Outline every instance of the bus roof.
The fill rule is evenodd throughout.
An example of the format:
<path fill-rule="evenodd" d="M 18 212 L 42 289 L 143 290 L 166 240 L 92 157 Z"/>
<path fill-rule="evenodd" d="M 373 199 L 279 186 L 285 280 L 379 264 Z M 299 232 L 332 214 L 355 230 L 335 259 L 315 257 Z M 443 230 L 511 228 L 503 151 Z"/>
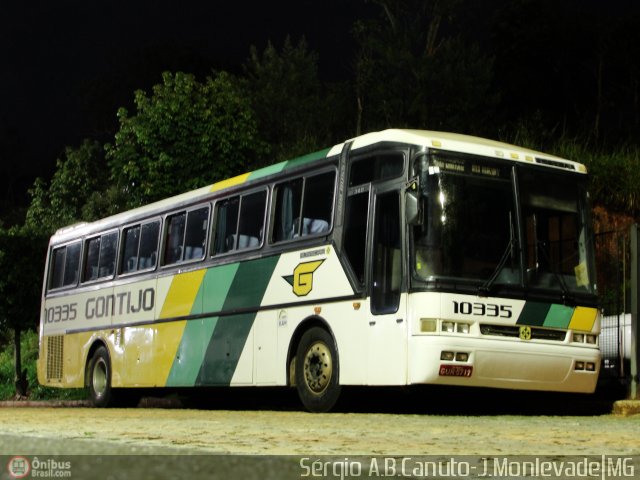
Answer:
<path fill-rule="evenodd" d="M 212 192 L 217 192 L 288 170 L 328 157 L 339 155 L 346 143 L 352 142 L 351 149 L 355 150 L 379 143 L 390 143 L 405 144 L 442 151 L 458 152 L 541 165 L 582 173 L 586 173 L 586 167 L 579 163 L 532 150 L 505 143 L 474 136 L 434 131 L 403 129 L 388 129 L 382 131 L 365 134 L 336 145 L 332 147 L 269 166 L 171 197 L 90 223 L 79 223 L 59 229 L 52 238 L 52 242 L 63 243 L 79 236 L 116 227 L 146 216 L 153 216 L 173 207 L 177 208 L 210 196 Z"/>
<path fill-rule="evenodd" d="M 404 129 L 390 129 L 369 133 L 352 139 L 352 149 L 363 148 L 381 142 L 389 142 L 409 144 L 444 151 L 458 152 L 543 165 L 586 174 L 586 167 L 580 163 L 533 150 L 489 139 L 467 135 L 446 132 Z M 342 148 L 344 144 L 333 146 L 328 155 L 338 154 Z"/>

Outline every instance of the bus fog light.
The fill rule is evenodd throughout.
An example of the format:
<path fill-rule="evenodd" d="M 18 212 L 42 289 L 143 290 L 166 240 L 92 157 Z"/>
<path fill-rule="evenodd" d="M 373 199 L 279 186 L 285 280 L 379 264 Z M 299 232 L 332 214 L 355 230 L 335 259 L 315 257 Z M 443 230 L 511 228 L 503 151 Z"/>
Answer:
<path fill-rule="evenodd" d="M 437 331 L 437 321 L 436 319 L 428 318 L 421 318 L 420 321 L 420 331 L 424 333 L 432 333 Z"/>
<path fill-rule="evenodd" d="M 442 324 L 441 328 L 443 332 L 449 333 L 453 333 L 455 330 L 455 323 L 453 322 L 442 322 Z"/>
<path fill-rule="evenodd" d="M 586 364 L 586 368 L 584 368 L 588 371 L 592 371 L 591 372 L 595 371 L 595 363 L 591 362 L 587 362 Z"/>
<path fill-rule="evenodd" d="M 585 362 L 581 361 L 576 361 L 575 364 L 575 370 L 584 370 L 585 368 Z"/>
<path fill-rule="evenodd" d="M 597 339 L 596 335 L 586 335 L 586 343 L 590 344 L 595 345 L 597 341 Z"/>
<path fill-rule="evenodd" d="M 457 323 L 456 326 L 456 331 L 459 333 L 467 334 L 469 333 L 470 325 L 466 323 Z"/>
<path fill-rule="evenodd" d="M 455 356 L 454 352 L 448 351 L 442 351 L 441 354 L 441 360 L 448 361 L 453 361 L 455 357 Z"/>
<path fill-rule="evenodd" d="M 455 360 L 461 362 L 467 362 L 469 358 L 469 354 L 465 352 L 457 352 L 455 355 Z"/>
<path fill-rule="evenodd" d="M 573 342 L 582 343 L 584 342 L 584 334 L 580 333 L 574 333 L 573 336 Z"/>

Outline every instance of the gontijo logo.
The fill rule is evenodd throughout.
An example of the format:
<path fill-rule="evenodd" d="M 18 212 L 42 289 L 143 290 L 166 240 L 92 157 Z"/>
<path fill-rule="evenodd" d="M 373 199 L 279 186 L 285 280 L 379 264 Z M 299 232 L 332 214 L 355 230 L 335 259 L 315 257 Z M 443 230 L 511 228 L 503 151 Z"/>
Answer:
<path fill-rule="evenodd" d="M 298 264 L 294 270 L 292 275 L 283 276 L 282 278 L 288 282 L 293 288 L 293 293 L 299 297 L 308 295 L 313 288 L 313 274 L 325 260 L 321 260 L 306 262 Z"/>
<path fill-rule="evenodd" d="M 9 473 L 11 477 L 16 478 L 24 478 L 31 472 L 31 467 L 28 459 L 22 456 L 13 456 L 9 461 L 7 467 Z"/>

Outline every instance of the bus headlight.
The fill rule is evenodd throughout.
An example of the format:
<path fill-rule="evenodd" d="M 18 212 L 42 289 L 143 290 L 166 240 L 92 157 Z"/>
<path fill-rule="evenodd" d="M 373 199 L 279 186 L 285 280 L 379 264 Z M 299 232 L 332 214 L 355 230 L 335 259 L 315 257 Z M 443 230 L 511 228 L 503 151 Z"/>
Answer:
<path fill-rule="evenodd" d="M 456 326 L 456 331 L 459 333 L 468 334 L 469 332 L 469 328 L 470 328 L 469 324 L 465 323 L 457 323 Z"/>
<path fill-rule="evenodd" d="M 421 318 L 420 321 L 420 332 L 423 333 L 435 333 L 437 330 L 437 319 L 431 318 Z"/>
<path fill-rule="evenodd" d="M 441 325 L 441 328 L 442 332 L 449 333 L 454 333 L 455 331 L 455 322 L 443 321 Z"/>

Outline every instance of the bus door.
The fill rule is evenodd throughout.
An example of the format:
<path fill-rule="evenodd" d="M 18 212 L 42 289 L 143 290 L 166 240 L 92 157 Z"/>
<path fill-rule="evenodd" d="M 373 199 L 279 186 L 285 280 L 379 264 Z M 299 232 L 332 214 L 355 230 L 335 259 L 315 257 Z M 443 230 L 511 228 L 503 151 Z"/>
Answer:
<path fill-rule="evenodd" d="M 402 293 L 404 246 L 402 235 L 401 195 L 396 185 L 394 189 L 374 188 L 372 216 L 369 230 L 371 234 L 370 242 L 371 248 L 368 257 L 369 288 L 370 298 L 368 355 L 367 384 L 390 385 L 405 384 L 407 372 L 407 335 L 406 298 Z"/>

